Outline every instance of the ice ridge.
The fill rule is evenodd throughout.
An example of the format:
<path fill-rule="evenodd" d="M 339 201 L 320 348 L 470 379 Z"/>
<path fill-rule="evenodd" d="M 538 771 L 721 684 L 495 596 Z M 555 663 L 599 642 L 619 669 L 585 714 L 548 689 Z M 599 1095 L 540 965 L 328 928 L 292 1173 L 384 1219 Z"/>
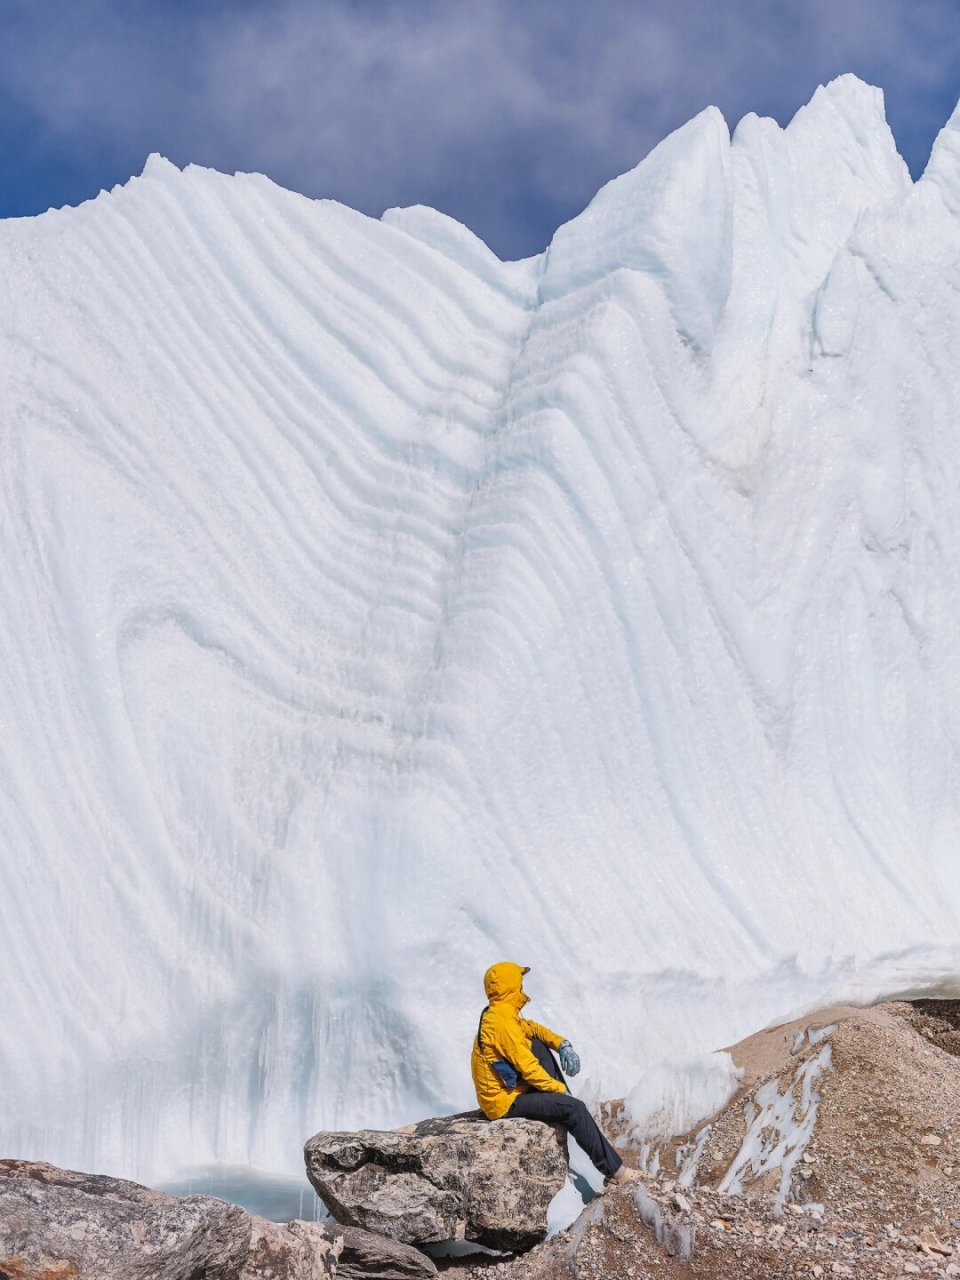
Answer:
<path fill-rule="evenodd" d="M 704 112 L 610 185 L 533 260 L 503 264 L 469 231 L 430 209 L 392 210 L 379 221 L 245 174 L 232 177 L 151 157 L 141 177 L 81 207 L 0 224 L 0 404 L 5 661 L 0 666 L 0 995 L 3 1152 L 143 1178 L 206 1160 L 295 1170 L 303 1138 L 321 1126 L 391 1124 L 470 1104 L 467 1058 L 487 964 L 507 956 L 531 965 L 535 1014 L 575 1040 L 595 1090 L 621 1093 L 664 1054 L 703 1054 L 802 1006 L 958 982 L 959 560 L 960 149 L 955 115 L 915 185 L 897 154 L 878 92 L 847 76 L 819 91 L 788 127 L 748 116 L 731 136 L 717 111 Z"/>

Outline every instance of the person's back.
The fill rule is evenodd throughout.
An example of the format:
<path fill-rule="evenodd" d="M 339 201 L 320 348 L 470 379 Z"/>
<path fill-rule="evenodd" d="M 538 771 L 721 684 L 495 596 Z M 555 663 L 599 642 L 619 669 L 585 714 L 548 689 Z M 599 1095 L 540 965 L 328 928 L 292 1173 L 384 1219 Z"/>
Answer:
<path fill-rule="evenodd" d="M 471 1067 L 478 1103 L 489 1120 L 514 1117 L 562 1123 L 608 1180 L 625 1181 L 636 1173 L 626 1167 L 605 1138 L 582 1101 L 570 1095 L 552 1051 L 559 1051 L 563 1071 L 575 1076 L 581 1063 L 568 1040 L 541 1024 L 522 1017 L 520 1012 L 530 999 L 522 990 L 523 976 L 530 970 L 507 961 L 490 966 L 483 979 L 488 1004 L 481 1015 L 471 1057 Z"/>
<path fill-rule="evenodd" d="M 484 978 L 484 988 L 489 1002 L 481 1017 L 471 1059 L 471 1068 L 478 1101 L 488 1119 L 496 1119 L 506 1115 L 516 1098 L 533 1087 L 545 1092 L 566 1093 L 566 1086 L 548 1074 L 534 1053 L 531 1042 L 536 1038 L 552 1049 L 559 1049 L 564 1038 L 537 1023 L 521 1018 L 520 1011 L 530 1000 L 522 989 L 523 974 L 530 971 L 510 962 L 501 962 L 488 969 Z"/>

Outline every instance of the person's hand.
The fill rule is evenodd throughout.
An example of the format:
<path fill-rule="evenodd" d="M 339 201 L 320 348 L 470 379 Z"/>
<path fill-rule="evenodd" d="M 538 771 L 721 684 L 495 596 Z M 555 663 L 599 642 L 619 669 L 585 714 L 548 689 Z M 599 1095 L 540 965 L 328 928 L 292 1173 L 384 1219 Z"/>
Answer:
<path fill-rule="evenodd" d="M 564 1040 L 558 1049 L 561 1067 L 565 1075 L 574 1076 L 580 1071 L 580 1061 L 579 1057 L 568 1040 Z"/>

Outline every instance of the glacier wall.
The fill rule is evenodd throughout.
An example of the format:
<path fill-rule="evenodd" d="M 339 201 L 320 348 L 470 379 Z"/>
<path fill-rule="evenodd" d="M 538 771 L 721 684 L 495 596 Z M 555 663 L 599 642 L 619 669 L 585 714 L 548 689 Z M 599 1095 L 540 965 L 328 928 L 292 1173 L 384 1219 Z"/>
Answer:
<path fill-rule="evenodd" d="M 0 1152 L 147 1178 L 209 1160 L 298 1169 L 302 1139 L 323 1125 L 392 1124 L 471 1103 L 468 1063 L 486 965 L 505 956 L 532 965 L 533 1012 L 576 1042 L 591 1091 L 622 1092 L 659 1056 L 715 1049 L 778 1016 L 830 999 L 955 986 L 960 978 L 960 630 L 960 115 L 948 123 L 915 185 L 894 148 L 879 92 L 847 76 L 819 92 L 786 129 L 751 115 L 733 132 L 709 109 L 609 186 L 533 260 L 502 264 L 466 229 L 430 209 L 390 210 L 381 221 L 284 191 L 258 176 L 229 177 L 152 158 L 142 176 L 82 207 L 0 224 L 0 348 L 4 660 L 0 667 L 0 1096 Z"/>

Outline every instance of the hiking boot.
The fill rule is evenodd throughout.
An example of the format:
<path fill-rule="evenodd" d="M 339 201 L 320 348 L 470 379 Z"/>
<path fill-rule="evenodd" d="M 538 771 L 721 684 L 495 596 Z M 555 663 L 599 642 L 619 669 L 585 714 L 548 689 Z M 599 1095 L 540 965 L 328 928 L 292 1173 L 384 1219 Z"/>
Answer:
<path fill-rule="evenodd" d="M 638 1180 L 640 1176 L 637 1170 L 628 1166 L 624 1162 L 616 1172 L 605 1179 L 606 1186 L 621 1186 Z"/>

